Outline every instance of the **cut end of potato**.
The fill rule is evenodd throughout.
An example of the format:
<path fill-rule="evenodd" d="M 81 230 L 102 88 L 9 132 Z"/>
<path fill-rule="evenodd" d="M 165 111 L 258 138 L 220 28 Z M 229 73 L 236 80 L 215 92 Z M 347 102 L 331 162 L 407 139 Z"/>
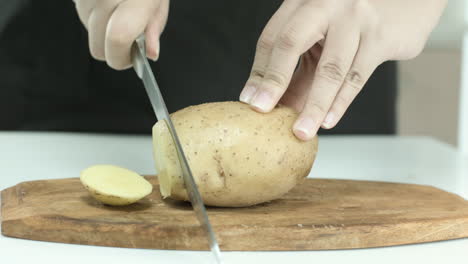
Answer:
<path fill-rule="evenodd" d="M 138 174 L 130 170 L 112 165 L 95 165 L 82 171 L 80 178 L 81 182 L 88 190 L 93 197 L 105 204 L 118 206 L 131 204 L 143 198 L 151 193 L 153 187 L 148 181 Z"/>
<path fill-rule="evenodd" d="M 166 123 L 164 122 L 158 122 L 153 128 L 153 132 L 154 158 L 160 186 L 160 191 L 163 198 L 171 197 L 174 195 L 172 190 L 183 184 L 181 167 L 177 156 L 177 152 L 174 145 Z"/>
<path fill-rule="evenodd" d="M 170 179 L 166 173 L 162 173 L 158 175 L 160 186 L 160 190 L 161 194 L 164 199 L 171 196 L 171 187 L 172 185 Z"/>

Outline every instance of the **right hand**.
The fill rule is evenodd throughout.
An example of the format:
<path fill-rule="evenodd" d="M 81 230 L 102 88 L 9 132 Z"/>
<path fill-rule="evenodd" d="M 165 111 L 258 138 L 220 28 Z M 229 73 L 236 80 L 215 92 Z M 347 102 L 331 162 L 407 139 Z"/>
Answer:
<path fill-rule="evenodd" d="M 377 67 L 383 62 L 390 60 L 402 60 L 414 58 L 421 52 L 432 30 L 437 23 L 448 0 L 378 0 L 285 0 L 266 26 L 258 42 L 251 74 L 239 99 L 251 105 L 256 111 L 268 113 L 279 103 L 295 108 L 300 114 L 292 129 L 297 138 L 305 141 L 313 139 L 320 127 L 330 129 L 337 124 Z"/>
<path fill-rule="evenodd" d="M 88 31 L 89 46 L 91 55 L 98 60 L 105 61 L 112 68 L 118 70 L 126 69 L 132 67 L 131 58 L 131 48 L 134 41 L 140 34 L 145 33 L 146 39 L 146 47 L 147 57 L 155 61 L 159 58 L 160 48 L 159 38 L 165 26 L 167 19 L 169 7 L 169 0 L 74 0 L 79 17 L 81 21 Z"/>

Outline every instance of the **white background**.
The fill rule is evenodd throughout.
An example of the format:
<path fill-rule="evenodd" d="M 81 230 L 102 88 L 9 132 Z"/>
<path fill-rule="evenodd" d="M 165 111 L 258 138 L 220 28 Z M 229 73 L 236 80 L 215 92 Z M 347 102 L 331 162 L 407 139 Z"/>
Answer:
<path fill-rule="evenodd" d="M 460 123 L 464 114 L 467 110 L 461 112 L 460 101 L 461 90 L 462 70 L 467 68 L 462 60 L 463 53 L 466 49 L 463 44 L 463 38 L 468 6 L 467 2 L 463 0 L 449 0 L 448 5 L 440 20 L 439 24 L 434 30 L 422 54 L 413 60 L 399 62 L 399 79 L 398 132 L 402 135 L 429 135 L 456 146 L 460 140 L 459 136 L 468 134 L 468 132 L 458 132 L 464 125 Z"/>

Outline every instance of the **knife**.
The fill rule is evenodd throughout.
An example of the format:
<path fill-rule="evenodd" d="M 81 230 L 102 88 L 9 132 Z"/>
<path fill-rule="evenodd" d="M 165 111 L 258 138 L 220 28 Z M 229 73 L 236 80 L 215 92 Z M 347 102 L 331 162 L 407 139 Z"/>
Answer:
<path fill-rule="evenodd" d="M 202 199 L 185 156 L 177 134 L 170 117 L 158 85 L 153 74 L 146 56 L 145 37 L 144 35 L 140 35 L 136 40 L 132 48 L 131 54 L 133 66 L 138 76 L 142 80 L 152 106 L 158 120 L 164 120 L 171 134 L 177 152 L 181 167 L 186 190 L 190 201 L 197 217 L 202 227 L 207 235 L 210 248 L 215 257 L 216 263 L 221 264 L 221 253 L 214 233 L 212 228 Z"/>

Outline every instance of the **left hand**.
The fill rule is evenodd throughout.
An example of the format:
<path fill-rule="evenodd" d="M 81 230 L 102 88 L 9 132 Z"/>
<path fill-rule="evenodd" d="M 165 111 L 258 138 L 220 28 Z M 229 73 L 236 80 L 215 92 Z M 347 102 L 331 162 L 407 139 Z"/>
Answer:
<path fill-rule="evenodd" d="M 311 140 L 321 126 L 328 129 L 336 125 L 378 65 L 387 60 L 400 60 L 413 58 L 421 52 L 430 33 L 436 24 L 446 4 L 446 0 L 381 0 L 377 1 L 367 0 L 285 0 L 263 30 L 257 45 L 255 58 L 250 76 L 240 96 L 241 101 L 251 104 L 254 109 L 261 112 L 270 112 L 278 102 L 294 107 L 300 114 L 293 127 L 294 134 L 301 140 Z M 295 70 L 300 57 L 300 66 Z"/>

